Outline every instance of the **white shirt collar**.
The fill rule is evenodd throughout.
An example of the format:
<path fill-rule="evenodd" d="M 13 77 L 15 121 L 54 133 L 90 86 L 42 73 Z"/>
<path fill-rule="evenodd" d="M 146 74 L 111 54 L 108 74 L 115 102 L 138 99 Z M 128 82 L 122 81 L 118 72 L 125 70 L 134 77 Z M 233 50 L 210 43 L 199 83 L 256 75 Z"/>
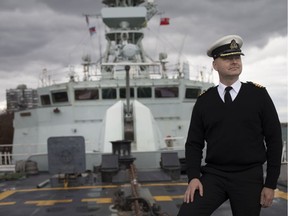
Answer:
<path fill-rule="evenodd" d="M 241 83 L 240 80 L 238 80 L 230 86 L 233 88 L 230 92 L 231 94 L 232 100 L 234 100 L 239 92 L 241 87 Z M 223 101 L 224 101 L 225 89 L 227 86 L 225 85 L 220 82 L 217 89 L 218 89 L 218 92 Z"/>

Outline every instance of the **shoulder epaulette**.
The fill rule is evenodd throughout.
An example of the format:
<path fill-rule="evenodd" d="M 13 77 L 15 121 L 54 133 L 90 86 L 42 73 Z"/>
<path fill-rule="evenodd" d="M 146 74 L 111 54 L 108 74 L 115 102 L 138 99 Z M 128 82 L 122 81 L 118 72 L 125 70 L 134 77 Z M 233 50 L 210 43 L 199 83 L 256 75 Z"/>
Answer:
<path fill-rule="evenodd" d="M 203 91 L 198 97 L 199 97 L 203 95 L 209 91 L 213 88 L 215 87 L 211 87 L 209 88 L 208 89 Z"/>
<path fill-rule="evenodd" d="M 265 88 L 265 87 L 259 84 L 249 81 L 248 83 L 247 81 L 247 83 L 259 88 Z"/>

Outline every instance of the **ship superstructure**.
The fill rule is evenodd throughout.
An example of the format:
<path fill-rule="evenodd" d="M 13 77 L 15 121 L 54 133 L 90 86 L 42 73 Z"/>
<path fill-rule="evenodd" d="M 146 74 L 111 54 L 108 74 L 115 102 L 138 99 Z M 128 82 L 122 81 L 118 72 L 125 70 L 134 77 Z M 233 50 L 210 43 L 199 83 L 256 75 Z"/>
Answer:
<path fill-rule="evenodd" d="M 205 90 L 212 86 L 212 83 L 201 80 L 191 80 L 189 76 L 189 65 L 185 63 L 171 71 L 166 68 L 167 56 L 164 52 L 159 54 L 159 59 L 155 61 L 146 55 L 142 41 L 144 35 L 143 30 L 149 21 L 157 12 L 155 1 L 133 0 L 122 1 L 118 0 L 104 0 L 105 7 L 101 11 L 101 17 L 107 28 L 105 35 L 107 41 L 106 50 L 96 66 L 98 73 L 97 78 L 89 76 L 89 69 L 95 65 L 87 55 L 83 60 L 84 81 L 76 81 L 72 75 L 67 83 L 54 84 L 37 89 L 39 104 L 37 108 L 22 111 L 15 113 L 14 126 L 15 130 L 13 148 L 14 160 L 25 160 L 29 158 L 37 161 L 40 169 L 47 170 L 47 141 L 50 137 L 65 136 L 83 136 L 85 141 L 85 149 L 88 156 L 87 163 L 88 168 L 99 163 L 101 154 L 112 152 L 111 141 L 128 140 L 132 143 L 131 150 L 137 154 L 148 152 L 153 155 L 157 152 L 175 150 L 183 157 L 184 145 L 189 124 L 191 112 L 196 98 Z M 156 159 L 151 161 L 151 167 L 160 165 Z M 142 163 L 141 158 L 137 163 Z M 151 158 L 160 156 L 157 154 Z"/>
<path fill-rule="evenodd" d="M 191 80 L 188 63 L 180 64 L 171 70 L 165 53 L 160 53 L 158 61 L 148 57 L 142 44 L 145 28 L 149 20 L 158 13 L 153 0 L 102 0 L 105 6 L 101 12 L 101 17 L 107 28 L 105 34 L 107 49 L 96 64 L 88 55 L 83 57 L 82 63 L 84 75 L 82 81 L 78 81 L 74 73 L 70 73 L 69 81 L 57 84 L 49 84 L 37 89 L 38 106 L 30 108 L 22 106 L 20 110 L 15 112 L 14 125 L 13 155 L 4 155 L 4 165 L 0 167 L 6 174 L 0 176 L 0 215 L 23 215 L 87 215 L 172 216 L 177 215 L 179 207 L 182 203 L 188 180 L 186 175 L 182 175 L 185 168 L 184 146 L 188 130 L 192 110 L 198 96 L 214 84 L 201 79 Z M 286 161 L 283 165 L 281 184 L 276 191 L 273 206 L 262 211 L 263 215 L 283 215 L 287 210 L 287 158 L 282 158 Z M 229 202 L 225 202 L 213 215 L 231 215 Z M 14 104 L 26 105 L 24 87 L 20 86 L 19 100 L 13 99 Z M 96 67 L 96 74 L 91 73 Z M 18 180 L 7 181 L 18 177 Z M 11 157 L 13 161 L 12 166 L 10 161 Z"/>

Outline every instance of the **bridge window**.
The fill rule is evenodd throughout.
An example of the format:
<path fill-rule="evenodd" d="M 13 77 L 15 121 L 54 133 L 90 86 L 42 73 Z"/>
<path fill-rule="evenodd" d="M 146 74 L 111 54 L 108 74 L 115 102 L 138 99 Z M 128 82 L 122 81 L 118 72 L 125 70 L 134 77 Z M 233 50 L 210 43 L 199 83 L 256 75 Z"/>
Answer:
<path fill-rule="evenodd" d="M 126 98 L 126 88 L 120 88 L 120 98 Z M 130 98 L 134 98 L 134 88 L 130 88 Z"/>
<path fill-rule="evenodd" d="M 75 90 L 75 100 L 94 100 L 99 99 L 99 93 L 98 89 L 78 89 L 80 90 Z"/>
<path fill-rule="evenodd" d="M 201 91 L 201 89 L 190 88 L 186 88 L 185 94 L 185 98 L 188 99 L 195 99 L 200 95 Z"/>
<path fill-rule="evenodd" d="M 152 96 L 152 91 L 151 87 L 138 87 L 137 90 L 137 97 L 140 98 L 151 98 Z"/>
<path fill-rule="evenodd" d="M 41 104 L 44 105 L 51 105 L 51 103 L 50 96 L 48 95 L 42 95 L 40 96 L 41 100 Z"/>
<path fill-rule="evenodd" d="M 56 92 L 52 93 L 52 99 L 53 103 L 59 103 L 68 102 L 68 96 L 67 92 Z"/>
<path fill-rule="evenodd" d="M 158 87 L 156 88 L 155 89 L 155 98 L 174 98 L 178 97 L 179 93 L 178 87 Z"/>
<path fill-rule="evenodd" d="M 114 88 L 104 88 L 106 89 L 102 89 L 102 99 L 116 99 L 117 95 L 116 93 L 116 89 Z"/>

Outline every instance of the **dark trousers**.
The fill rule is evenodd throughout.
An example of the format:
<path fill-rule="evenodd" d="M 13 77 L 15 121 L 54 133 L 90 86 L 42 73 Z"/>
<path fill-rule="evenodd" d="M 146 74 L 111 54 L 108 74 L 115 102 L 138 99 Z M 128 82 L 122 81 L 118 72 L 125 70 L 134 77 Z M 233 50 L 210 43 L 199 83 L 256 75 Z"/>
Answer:
<path fill-rule="evenodd" d="M 263 169 L 261 165 L 247 170 L 239 172 L 224 172 L 211 168 L 205 167 L 200 180 L 203 186 L 203 197 L 200 196 L 197 190 L 195 194 L 193 203 L 183 203 L 179 211 L 178 216 L 209 216 L 222 204 L 229 199 L 233 215 L 234 216 L 259 216 L 261 208 L 260 201 L 261 193 L 263 186 Z"/>

